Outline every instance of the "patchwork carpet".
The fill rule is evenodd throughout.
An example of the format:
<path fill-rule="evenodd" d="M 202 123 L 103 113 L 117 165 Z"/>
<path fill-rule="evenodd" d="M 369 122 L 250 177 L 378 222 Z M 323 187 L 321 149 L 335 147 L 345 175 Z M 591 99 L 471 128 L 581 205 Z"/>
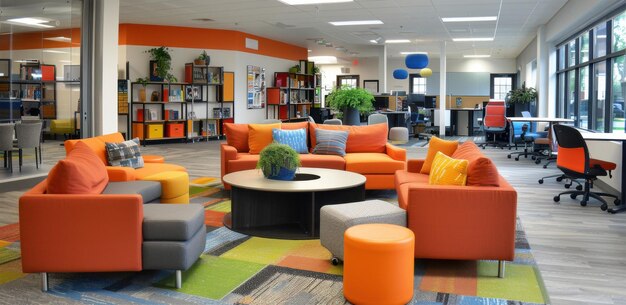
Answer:
<path fill-rule="evenodd" d="M 19 241 L 19 226 L 15 224 L 0 227 L 0 304 L 30 304 L 170 304 L 348 304 L 342 293 L 342 267 L 329 264 L 331 254 L 321 246 L 319 240 L 283 240 L 252 237 L 234 232 L 222 226 L 222 217 L 231 210 L 228 195 L 220 186 L 208 187 L 191 186 L 192 202 L 204 204 L 206 212 L 206 222 L 208 233 L 205 252 L 191 269 L 183 273 L 183 287 L 179 290 L 174 289 L 174 274 L 170 271 L 150 271 L 126 273 L 98 273 L 50 274 L 50 293 L 42 293 L 39 289 L 39 274 L 22 274 Z M 416 260 L 415 273 L 414 297 L 410 304 L 427 305 L 497 305 L 548 304 L 549 300 L 522 228 L 518 221 L 515 262 L 507 264 L 506 279 L 497 279 L 497 261 L 456 261 Z M 395 202 L 395 195 L 391 192 L 368 192 L 367 197 Z"/>

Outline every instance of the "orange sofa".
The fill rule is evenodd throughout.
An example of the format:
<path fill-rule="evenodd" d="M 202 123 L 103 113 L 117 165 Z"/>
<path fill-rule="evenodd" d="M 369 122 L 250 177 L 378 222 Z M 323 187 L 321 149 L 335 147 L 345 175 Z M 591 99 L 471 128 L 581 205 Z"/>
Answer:
<path fill-rule="evenodd" d="M 499 275 L 504 276 L 504 261 L 514 261 L 517 196 L 515 189 L 498 173 L 490 159 L 484 157 L 474 142 L 466 142 L 458 147 L 456 151 L 463 150 L 462 156 L 451 156 L 469 161 L 468 181 L 473 181 L 472 186 L 429 185 L 429 175 L 420 173 L 425 160 L 407 160 L 407 170 L 397 171 L 395 175 L 395 185 L 398 196 L 399 206 L 407 211 L 407 225 L 415 233 L 415 257 L 437 259 L 486 260 L 499 260 Z M 484 176 L 478 180 L 469 176 Z M 483 183 L 480 179 L 488 181 Z"/>
<path fill-rule="evenodd" d="M 305 122 L 280 124 L 282 129 L 295 129 L 304 128 L 308 131 L 307 135 L 309 151 L 313 151 L 315 140 L 315 130 L 318 128 L 330 130 L 345 130 L 349 131 L 346 147 L 346 155 L 343 157 L 335 155 L 301 154 L 301 166 L 352 171 L 364 175 L 366 179 L 366 189 L 394 189 L 394 174 L 396 170 L 404 169 L 406 162 L 406 150 L 387 143 L 388 128 L 386 124 L 379 124 L 364 126 L 325 125 Z M 254 169 L 259 159 L 259 155 L 249 153 L 248 138 L 248 124 L 236 124 L 226 123 L 225 128 L 227 143 L 221 145 L 221 176 L 238 171 Z M 224 184 L 226 189 L 230 189 L 230 185 Z"/>
<path fill-rule="evenodd" d="M 129 167 L 108 166 L 107 155 L 106 156 L 105 142 L 119 143 L 125 141 L 121 133 L 114 133 L 105 135 L 89 138 L 74 140 L 66 140 L 64 143 L 66 154 L 73 150 L 77 142 L 82 142 L 86 144 L 91 148 L 107 167 L 107 171 L 110 179 L 113 181 L 123 181 L 142 180 L 146 177 L 168 171 L 182 171 L 186 172 L 185 168 L 181 166 L 167 163 L 162 163 L 162 158 L 145 158 L 143 168 L 134 169 Z M 156 163 L 151 163 L 152 159 L 156 161 Z"/>

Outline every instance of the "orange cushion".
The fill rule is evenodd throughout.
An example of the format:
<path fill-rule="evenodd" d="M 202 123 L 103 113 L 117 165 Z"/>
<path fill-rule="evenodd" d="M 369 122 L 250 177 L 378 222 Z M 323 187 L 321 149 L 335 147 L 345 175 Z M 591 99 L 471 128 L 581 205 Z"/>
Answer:
<path fill-rule="evenodd" d="M 238 152 L 249 152 L 248 139 L 249 135 L 248 128 L 247 124 L 224 123 L 224 131 L 227 140 L 227 144 L 236 148 Z"/>
<path fill-rule="evenodd" d="M 454 159 L 440 152 L 437 152 L 434 161 L 433 159 L 431 170 L 429 176 L 429 184 L 434 185 L 453 185 L 462 186 L 466 185 L 468 161 L 463 159 Z"/>
<path fill-rule="evenodd" d="M 254 154 L 259 154 L 261 150 L 271 143 L 272 143 L 273 139 L 272 128 L 281 129 L 281 123 L 275 123 L 273 124 L 248 124 L 248 130 L 249 134 L 248 137 L 249 153 Z"/>
<path fill-rule="evenodd" d="M 379 124 L 360 126 L 332 125 L 327 125 L 323 124 L 319 125 L 310 122 L 310 130 L 311 148 L 314 148 L 316 142 L 315 129 L 318 128 L 328 130 L 340 130 L 349 132 L 346 148 L 346 153 L 364 153 L 368 152 L 373 153 L 382 153 L 386 152 L 388 128 L 386 124 Z"/>
<path fill-rule="evenodd" d="M 65 160 L 60 160 L 49 172 L 47 182 L 47 193 L 52 194 L 100 194 L 105 188 L 109 180 L 105 166 L 98 157 L 86 143 L 77 142 Z"/>
<path fill-rule="evenodd" d="M 459 159 L 464 159 L 469 161 L 467 172 L 467 185 L 478 186 L 499 186 L 499 174 L 495 165 L 492 160 L 484 156 L 474 142 L 470 141 L 467 141 L 458 147 L 456 151 L 452 154 L 452 158 Z"/>
<path fill-rule="evenodd" d="M 335 155 L 328 155 L 306 154 L 300 154 L 301 167 L 326 168 L 330 169 L 345 170 L 345 161 L 343 157 Z"/>
<path fill-rule="evenodd" d="M 396 187 L 398 187 L 403 184 L 413 182 L 417 182 L 425 184 L 429 184 L 428 183 L 429 176 L 424 174 L 417 173 L 404 170 L 400 170 L 395 172 L 395 183 Z"/>
<path fill-rule="evenodd" d="M 405 163 L 401 161 L 394 160 L 388 155 L 381 153 L 349 153 L 344 156 L 346 163 L 346 170 L 363 174 L 394 174 L 397 170 L 404 169 Z"/>
<path fill-rule="evenodd" d="M 253 154 L 238 154 L 237 159 L 233 160 L 228 160 L 228 168 L 229 172 L 235 172 L 244 170 L 255 169 L 259 159 L 259 155 L 257 154 L 251 155 Z"/>
<path fill-rule="evenodd" d="M 588 161 L 590 161 L 590 167 L 593 167 L 597 165 L 604 169 L 605 170 L 615 170 L 616 168 L 616 164 L 612 162 L 596 159 L 592 159 L 592 158 Z"/>
<path fill-rule="evenodd" d="M 426 174 L 430 173 L 431 166 L 437 152 L 441 152 L 447 156 L 451 156 L 456 150 L 458 146 L 458 141 L 449 141 L 441 139 L 437 137 L 433 136 L 429 142 L 429 147 L 428 151 L 427 156 L 421 169 L 419 173 Z"/>
<path fill-rule="evenodd" d="M 161 173 L 167 171 L 177 171 L 186 172 L 186 169 L 182 166 L 166 163 L 144 163 L 144 167 L 135 169 L 134 173 L 136 180 L 141 180 L 145 177 Z"/>

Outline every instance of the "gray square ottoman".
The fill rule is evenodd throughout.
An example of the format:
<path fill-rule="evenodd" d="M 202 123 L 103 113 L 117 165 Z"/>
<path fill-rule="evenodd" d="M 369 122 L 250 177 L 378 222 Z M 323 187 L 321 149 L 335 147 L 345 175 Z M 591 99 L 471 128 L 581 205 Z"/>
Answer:
<path fill-rule="evenodd" d="M 320 239 L 322 246 L 326 247 L 333 255 L 331 262 L 336 266 L 343 258 L 344 252 L 343 243 L 345 230 L 355 225 L 361 224 L 378 223 L 394 224 L 406 227 L 406 211 L 390 203 L 380 200 L 366 200 L 368 201 L 322 206 L 320 214 Z"/>
<path fill-rule="evenodd" d="M 206 233 L 204 207 L 199 204 L 150 204 L 144 206 L 142 257 L 142 269 L 160 270 L 167 269 L 176 270 L 176 287 L 180 288 L 182 284 L 182 271 L 191 267 L 205 249 Z"/>

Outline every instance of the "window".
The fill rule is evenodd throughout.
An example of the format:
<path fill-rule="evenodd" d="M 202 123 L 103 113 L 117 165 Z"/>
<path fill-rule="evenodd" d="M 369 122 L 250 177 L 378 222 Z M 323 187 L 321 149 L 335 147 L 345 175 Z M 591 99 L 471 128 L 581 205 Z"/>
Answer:
<path fill-rule="evenodd" d="M 593 86 L 595 93 L 593 104 L 594 104 L 595 122 L 595 130 L 603 132 L 605 129 L 605 113 L 606 109 L 605 105 L 606 95 L 606 64 L 603 60 L 603 62 L 599 62 L 594 65 L 594 75 Z"/>
<path fill-rule="evenodd" d="M 565 108 L 564 110 L 565 102 L 565 93 L 564 95 L 565 89 L 564 91 L 565 85 L 565 73 L 559 73 L 557 79 L 558 83 L 557 90 L 557 98 L 558 106 L 557 104 L 558 109 L 557 113 L 559 117 L 565 117 Z"/>
<path fill-rule="evenodd" d="M 576 40 L 574 39 L 568 43 L 568 67 L 570 67 L 576 65 Z"/>
<path fill-rule="evenodd" d="M 606 27 L 606 23 L 605 23 L 598 25 L 594 30 L 594 58 L 598 58 L 606 55 L 607 34 Z"/>
<path fill-rule="evenodd" d="M 412 74 L 411 75 L 411 90 L 410 92 L 414 94 L 426 94 L 427 84 L 427 78 L 422 77 L 418 75 Z"/>
<path fill-rule="evenodd" d="M 561 70 L 565 68 L 565 47 L 563 46 L 557 49 L 558 54 L 557 52 L 558 59 L 558 63 L 557 70 Z"/>
<path fill-rule="evenodd" d="M 360 79 L 359 75 L 338 75 L 337 77 L 337 81 L 336 83 L 339 88 L 345 86 L 351 88 L 355 88 L 359 87 L 359 79 Z"/>
<path fill-rule="evenodd" d="M 580 38 L 580 51 L 579 49 L 580 55 L 580 62 L 583 63 L 588 61 L 589 59 L 589 32 L 584 33 Z"/>
<path fill-rule="evenodd" d="M 626 98 L 626 56 L 619 56 L 613 60 L 612 83 L 612 94 L 611 98 L 612 106 L 612 132 L 625 133 L 625 120 L 624 116 L 625 106 L 624 102 Z"/>
<path fill-rule="evenodd" d="M 579 69 L 579 97 L 578 101 L 579 109 L 579 128 L 589 129 L 589 106 L 589 65 Z"/>
<path fill-rule="evenodd" d="M 567 81 L 566 104 L 566 112 L 567 116 L 566 117 L 577 121 L 576 108 L 576 70 L 570 70 L 567 74 Z"/>
<path fill-rule="evenodd" d="M 494 77 L 493 80 L 493 94 L 492 98 L 498 100 L 505 100 L 505 99 L 507 95 L 512 89 L 512 77 L 508 76 L 503 76 L 505 77 Z"/>
<path fill-rule="evenodd" d="M 626 48 L 626 12 L 622 13 L 613 19 L 612 34 L 612 41 L 613 39 L 612 48 L 613 52 L 621 50 Z"/>

